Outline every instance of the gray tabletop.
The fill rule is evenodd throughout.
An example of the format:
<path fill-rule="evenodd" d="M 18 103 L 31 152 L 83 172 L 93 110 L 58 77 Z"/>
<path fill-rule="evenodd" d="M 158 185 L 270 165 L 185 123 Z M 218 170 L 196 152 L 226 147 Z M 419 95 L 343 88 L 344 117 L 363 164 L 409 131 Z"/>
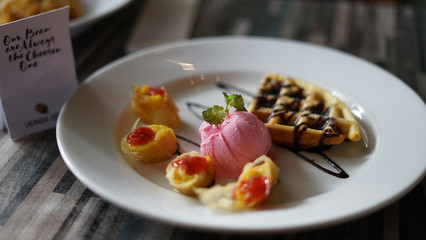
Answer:
<path fill-rule="evenodd" d="M 425 101 L 426 97 L 426 5 L 420 1 L 406 2 L 384 1 L 387 2 L 311 1 L 250 0 L 227 1 L 223 0 L 180 1 L 191 6 L 191 16 L 182 20 L 181 32 L 165 39 L 158 29 L 151 33 L 143 21 L 154 21 L 151 15 L 154 1 L 134 1 L 123 9 L 97 23 L 85 32 L 73 38 L 73 44 L 78 77 L 80 83 L 93 72 L 108 63 L 137 49 L 153 44 L 176 39 L 224 35 L 250 35 L 292 39 L 332 47 L 365 59 L 389 71 L 401 79 Z M 354 220 L 322 228 L 299 232 L 245 235 L 241 234 L 205 232 L 181 228 L 130 213 L 100 198 L 81 183 L 66 166 L 60 155 L 56 141 L 55 128 L 13 142 L 6 131 L 0 132 L 0 239 L 212 239 L 426 239 L 426 183 L 425 179 L 395 202 L 373 213 Z M 156 38 L 150 40 L 137 38 L 138 28 L 145 28 L 148 33 L 142 36 L 157 34 Z M 161 9 L 173 6 L 172 2 L 158 1 L 162 3 Z M 137 39 L 146 43 L 135 47 Z"/>

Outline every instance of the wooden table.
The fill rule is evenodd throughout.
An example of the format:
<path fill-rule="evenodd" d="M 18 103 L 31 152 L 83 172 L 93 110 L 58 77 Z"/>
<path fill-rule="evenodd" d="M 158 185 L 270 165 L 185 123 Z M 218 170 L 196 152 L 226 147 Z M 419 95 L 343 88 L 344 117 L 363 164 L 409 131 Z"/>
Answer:
<path fill-rule="evenodd" d="M 72 39 L 78 76 L 80 83 L 94 71 L 111 61 L 137 49 L 166 41 L 217 35 L 251 35 L 293 39 L 328 46 L 358 56 L 378 65 L 399 77 L 425 100 L 426 96 L 426 5 L 406 3 L 377 3 L 338 1 L 318 1 L 242 0 L 232 1 L 222 0 L 152 1 L 134 1 L 123 10 L 99 22 L 88 31 Z M 79 182 L 65 164 L 59 153 L 54 129 L 12 141 L 6 131 L 0 132 L 0 239 L 190 239 L 381 239 L 426 239 L 426 183 L 425 179 L 399 200 L 378 211 L 350 222 L 304 232 L 278 233 L 267 235 L 248 235 L 201 232 L 180 228 L 135 215 L 101 199 Z M 153 9 L 167 12 L 169 22 L 158 22 L 159 15 L 153 14 Z M 168 27 L 176 27 L 170 35 L 164 34 Z M 178 6 L 185 14 L 180 15 L 175 13 Z M 153 24 L 160 24 L 161 28 L 152 28 Z"/>

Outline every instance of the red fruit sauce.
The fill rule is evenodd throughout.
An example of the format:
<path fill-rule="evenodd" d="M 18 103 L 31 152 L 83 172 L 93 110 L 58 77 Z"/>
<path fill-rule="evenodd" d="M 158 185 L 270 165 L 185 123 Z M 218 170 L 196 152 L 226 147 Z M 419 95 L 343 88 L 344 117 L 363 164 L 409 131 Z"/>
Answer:
<path fill-rule="evenodd" d="M 235 190 L 234 195 L 237 192 L 244 195 L 244 201 L 248 204 L 253 202 L 257 202 L 261 201 L 267 197 L 269 193 L 271 186 L 269 178 L 261 176 L 257 176 L 249 179 L 250 180 L 241 181 Z"/>
<path fill-rule="evenodd" d="M 197 174 L 207 170 L 209 166 L 209 165 L 205 157 L 185 155 L 177 160 L 176 160 L 172 162 L 172 166 L 176 168 L 180 168 L 188 174 L 191 175 Z"/>
<path fill-rule="evenodd" d="M 152 96 L 153 95 L 157 95 L 164 96 L 165 92 L 163 89 L 159 88 L 155 88 L 149 87 L 147 91 L 146 90 L 146 95 Z"/>
<path fill-rule="evenodd" d="M 130 133 L 127 137 L 127 143 L 134 146 L 139 146 L 144 145 L 151 141 L 155 138 L 155 133 L 151 128 L 145 127 L 139 127 Z"/>

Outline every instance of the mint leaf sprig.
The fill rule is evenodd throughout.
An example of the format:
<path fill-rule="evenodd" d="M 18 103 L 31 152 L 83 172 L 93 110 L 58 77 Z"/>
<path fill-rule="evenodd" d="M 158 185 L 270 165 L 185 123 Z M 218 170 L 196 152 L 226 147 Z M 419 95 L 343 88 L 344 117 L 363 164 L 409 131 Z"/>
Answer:
<path fill-rule="evenodd" d="M 225 118 L 229 113 L 229 111 L 230 107 L 234 107 L 237 111 L 247 111 L 244 105 L 243 97 L 242 96 L 237 94 L 233 94 L 229 96 L 224 92 L 222 92 L 223 95 L 225 99 L 226 107 L 227 108 L 221 107 L 223 106 L 213 105 L 215 106 L 209 108 L 202 112 L 202 116 L 204 120 L 205 121 L 211 124 L 218 125 L 223 122 Z"/>

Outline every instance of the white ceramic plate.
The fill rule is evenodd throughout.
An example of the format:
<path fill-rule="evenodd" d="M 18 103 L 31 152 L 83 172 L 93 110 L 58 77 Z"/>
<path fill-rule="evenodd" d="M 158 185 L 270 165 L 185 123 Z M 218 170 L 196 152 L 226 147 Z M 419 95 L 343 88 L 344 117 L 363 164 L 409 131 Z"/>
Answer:
<path fill-rule="evenodd" d="M 81 0 L 84 6 L 84 13 L 80 18 L 74 19 L 70 21 L 70 28 L 72 36 L 77 35 L 82 32 L 86 29 L 92 24 L 96 22 L 122 8 L 132 0 Z"/>
<path fill-rule="evenodd" d="M 161 45 L 135 53 L 104 67 L 91 76 L 72 96 L 61 111 L 57 127 L 57 139 L 61 153 L 66 163 L 77 178 L 93 191 L 112 203 L 141 215 L 181 226 L 209 230 L 243 232 L 259 232 L 310 229 L 343 222 L 365 215 L 381 208 L 402 196 L 423 178 L 426 167 L 424 142 L 426 111 L 423 101 L 403 83 L 391 74 L 363 60 L 335 50 L 308 44 L 286 40 L 236 37 L 232 38 L 207 38 Z M 201 122 L 187 106 L 187 102 L 210 106 L 214 104 L 223 105 L 222 89 L 217 87 L 217 82 L 239 88 L 228 93 L 237 93 L 241 90 L 254 93 L 263 74 L 268 72 L 286 74 L 318 85 L 330 91 L 344 101 L 357 117 L 367 136 L 368 146 L 363 141 L 355 143 L 346 142 L 325 152 L 351 176 L 345 180 L 324 173 L 285 149 L 276 147 L 271 150 L 281 168 L 280 179 L 268 202 L 257 209 L 235 213 L 217 213 L 201 204 L 196 199 L 179 194 L 169 187 L 164 175 L 164 168 L 167 162 L 153 165 L 138 164 L 123 156 L 118 146 L 118 140 L 128 132 L 136 117 L 129 105 L 130 84 L 164 85 L 178 106 L 184 124 L 176 134 L 199 143 L 198 128 Z M 197 147 L 180 139 L 181 151 L 188 151 Z M 244 93 L 245 101 L 250 101 L 250 97 Z M 320 157 L 312 156 L 321 164 Z M 197 114 L 201 109 L 192 108 Z"/>

